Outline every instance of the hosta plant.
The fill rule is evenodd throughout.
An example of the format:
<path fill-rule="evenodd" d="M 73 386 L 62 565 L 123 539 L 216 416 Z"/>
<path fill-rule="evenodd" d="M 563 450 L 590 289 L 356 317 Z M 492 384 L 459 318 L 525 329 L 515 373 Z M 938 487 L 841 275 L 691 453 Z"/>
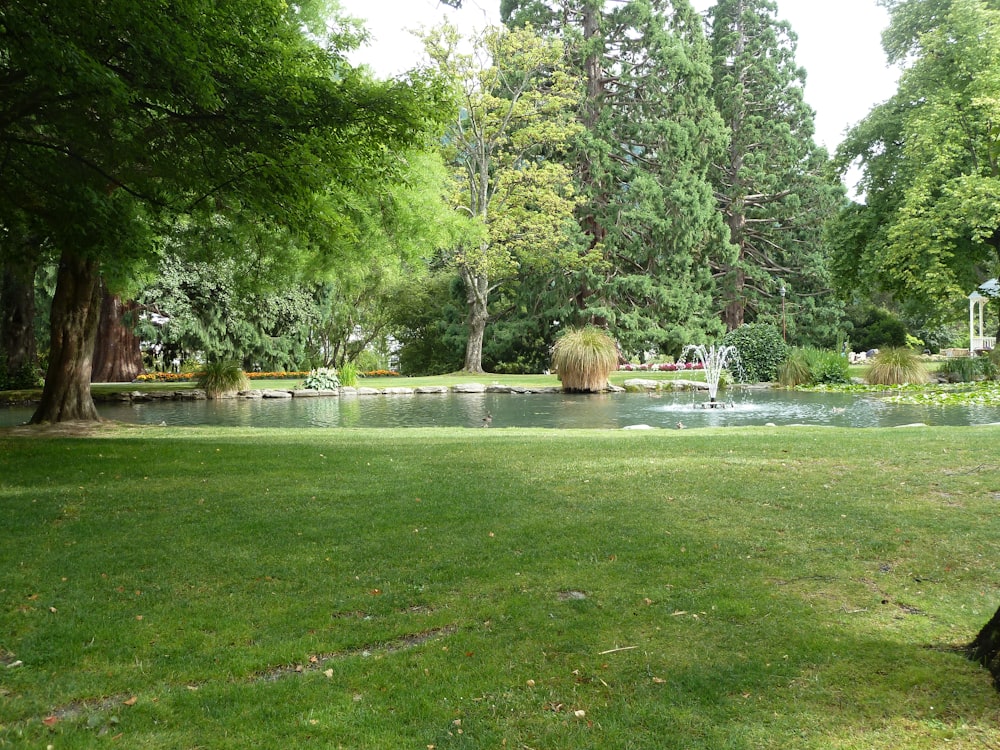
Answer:
<path fill-rule="evenodd" d="M 302 384 L 302 389 L 313 390 L 331 390 L 339 388 L 341 383 L 336 369 L 323 367 L 311 371 Z"/>

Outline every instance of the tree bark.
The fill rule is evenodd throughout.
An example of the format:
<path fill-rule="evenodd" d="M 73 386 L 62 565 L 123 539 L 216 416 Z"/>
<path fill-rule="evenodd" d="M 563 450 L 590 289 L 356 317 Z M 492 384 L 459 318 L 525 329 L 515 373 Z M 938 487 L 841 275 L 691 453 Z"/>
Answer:
<path fill-rule="evenodd" d="M 988 669 L 992 674 L 995 686 L 1000 690 L 1000 608 L 967 648 L 967 652 L 970 659 L 979 663 Z"/>
<path fill-rule="evenodd" d="M 0 281 L 0 356 L 6 356 L 6 371 L 10 377 L 15 378 L 27 368 L 34 368 L 37 360 L 37 355 L 34 324 L 34 310 L 35 300 L 34 283 L 37 264 L 36 260 L 27 258 L 21 261 L 9 262 L 3 266 Z"/>
<path fill-rule="evenodd" d="M 732 291 L 727 289 L 727 293 L 731 295 L 723 311 L 723 321 L 728 332 L 734 330 L 743 325 L 745 318 L 745 304 L 743 292 L 745 283 L 745 274 L 742 269 L 738 269 L 732 273 Z"/>
<path fill-rule="evenodd" d="M 483 343 L 486 326 L 489 320 L 488 309 L 488 280 L 485 275 L 473 273 L 470 269 L 463 269 L 462 277 L 467 289 L 467 301 L 469 308 L 467 321 L 468 331 L 464 371 L 472 373 L 483 373 L 482 360 Z"/>
<path fill-rule="evenodd" d="M 142 372 L 143 368 L 139 336 L 135 335 L 131 322 L 126 322 L 126 316 L 135 311 L 137 305 L 133 302 L 123 303 L 117 295 L 110 294 L 105 290 L 103 294 L 100 317 L 93 359 L 91 382 L 131 382 Z"/>
<path fill-rule="evenodd" d="M 58 270 L 57 283 L 51 309 L 51 344 L 49 364 L 41 400 L 31 420 L 32 424 L 78 420 L 87 421 L 100 421 L 90 390 L 90 379 L 93 355 L 101 309 L 102 291 L 97 260 L 77 256 L 73 251 L 63 251 Z"/>

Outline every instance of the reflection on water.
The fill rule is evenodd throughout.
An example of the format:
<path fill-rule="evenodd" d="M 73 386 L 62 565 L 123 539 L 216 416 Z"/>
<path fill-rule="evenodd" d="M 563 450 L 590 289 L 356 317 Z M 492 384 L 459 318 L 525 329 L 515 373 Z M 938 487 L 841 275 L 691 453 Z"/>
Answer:
<path fill-rule="evenodd" d="M 731 389 L 718 397 L 725 408 L 707 409 L 705 393 L 689 392 L 657 394 L 429 394 L 248 400 L 171 401 L 136 404 L 98 404 L 101 417 L 131 423 L 182 426 L 202 425 L 258 427 L 341 427 L 372 428 L 440 426 L 481 428 L 488 413 L 492 428 L 519 427 L 616 429 L 639 424 L 657 428 L 698 427 L 805 424 L 850 427 L 880 427 L 919 423 L 956 426 L 1000 423 L 1000 407 L 891 405 L 875 397 L 843 394 Z M 22 424 L 31 417 L 31 408 L 0 409 L 0 426 Z"/>

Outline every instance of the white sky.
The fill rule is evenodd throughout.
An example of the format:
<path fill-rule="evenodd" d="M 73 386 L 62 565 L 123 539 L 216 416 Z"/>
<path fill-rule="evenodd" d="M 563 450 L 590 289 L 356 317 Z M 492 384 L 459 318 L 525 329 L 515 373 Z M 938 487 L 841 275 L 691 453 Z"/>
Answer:
<path fill-rule="evenodd" d="M 798 37 L 797 63 L 807 71 L 806 99 L 816 112 L 816 140 L 832 153 L 848 128 L 864 117 L 873 106 L 889 98 L 895 91 L 898 71 L 887 68 L 879 38 L 888 21 L 887 11 L 876 6 L 876 0 L 777 0 L 779 17 L 788 21 Z M 445 17 L 466 32 L 499 22 L 499 0 L 464 0 L 462 9 L 457 11 L 434 0 L 339 0 L 348 15 L 363 19 L 374 38 L 371 45 L 354 57 L 355 62 L 369 64 L 380 75 L 388 77 L 412 68 L 421 57 L 420 45 L 408 30 L 434 25 Z M 694 6 L 702 12 L 714 4 L 714 0 L 693 0 Z"/>

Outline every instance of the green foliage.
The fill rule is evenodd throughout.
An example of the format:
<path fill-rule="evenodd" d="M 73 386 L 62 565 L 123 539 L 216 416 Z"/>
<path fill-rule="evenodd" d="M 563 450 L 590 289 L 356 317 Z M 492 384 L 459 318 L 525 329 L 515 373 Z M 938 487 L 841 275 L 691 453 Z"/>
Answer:
<path fill-rule="evenodd" d="M 311 371 L 302 384 L 302 389 L 313 390 L 334 390 L 340 387 L 342 383 L 335 369 L 322 367 Z M 355 371 L 355 380 L 357 375 Z"/>
<path fill-rule="evenodd" d="M 788 356 L 788 347 L 783 340 L 779 329 L 771 325 L 753 323 L 743 325 L 727 333 L 723 340 L 723 345 L 735 347 L 739 354 L 739 361 L 737 367 L 739 379 L 743 382 L 770 382 L 777 379 L 779 368 Z"/>
<path fill-rule="evenodd" d="M 244 372 L 237 362 L 218 360 L 206 364 L 200 372 L 196 374 L 198 388 L 204 389 L 208 398 L 217 398 L 235 393 L 249 388 L 249 382 Z"/>
<path fill-rule="evenodd" d="M 162 326 L 155 326 L 146 321 L 140 329 L 145 341 L 160 343 L 167 352 L 202 352 L 209 359 L 240 360 L 245 368 L 272 371 L 294 370 L 307 358 L 310 324 L 318 318 L 317 303 L 306 287 L 286 285 L 265 287 L 254 278 L 257 271 L 248 259 L 224 258 L 211 262 L 187 260 L 176 254 L 167 254 L 160 262 L 158 273 L 140 297 L 143 304 L 170 319 Z M 175 241 L 185 243 L 194 241 L 186 235 Z"/>
<path fill-rule="evenodd" d="M 810 363 L 809 354 L 805 349 L 795 348 L 790 352 L 788 357 L 778 370 L 778 383 L 784 387 L 792 387 L 813 384 L 813 375 Z"/>
<path fill-rule="evenodd" d="M 453 203 L 469 220 L 455 242 L 450 260 L 462 278 L 466 294 L 468 331 L 464 369 L 481 373 L 483 340 L 490 313 L 491 297 L 498 289 L 515 281 L 522 271 L 541 268 L 566 272 L 586 263 L 587 257 L 576 252 L 575 198 L 571 165 L 558 157 L 581 131 L 574 118 L 581 87 L 578 78 L 567 68 L 567 57 L 561 39 L 540 37 L 529 28 L 489 28 L 474 42 L 477 55 L 459 54 L 457 31 L 447 25 L 424 35 L 425 49 L 442 77 L 453 85 L 457 100 L 457 120 L 442 143 L 446 158 L 454 168 Z"/>
<path fill-rule="evenodd" d="M 937 374 L 948 382 L 955 383 L 966 383 L 984 380 L 993 380 L 997 378 L 998 368 L 992 357 L 988 356 L 979 356 L 977 357 L 961 357 L 949 358 L 943 361 L 938 368 Z"/>
<path fill-rule="evenodd" d="M 166 228 L 183 219 L 234 239 L 227 249 L 252 267 L 247 277 L 269 292 L 267 280 L 327 270 L 339 259 L 364 254 L 367 236 L 353 220 L 357 204 L 364 203 L 366 215 L 402 176 L 413 150 L 422 148 L 443 117 L 447 100 L 439 82 L 427 74 L 382 83 L 347 65 L 346 54 L 362 40 L 357 30 L 339 21 L 326 0 L 296 2 L 201 0 L 146 4 L 120 0 L 97 2 L 12 0 L 3 4 L 0 38 L 4 82 L 0 211 L 0 227 L 21 216 L 39 238 L 38 248 L 60 248 L 62 269 L 73 269 L 56 288 L 53 315 L 52 377 L 46 383 L 38 419 L 96 418 L 86 376 L 92 329 L 83 325 L 83 303 L 101 279 L 114 291 L 137 288 L 143 275 L 154 273 Z M 221 243 L 213 243 L 205 252 L 218 258 Z"/>
<path fill-rule="evenodd" d="M 401 372 L 407 375 L 435 375 L 458 371 L 462 366 L 466 346 L 467 332 L 464 326 L 465 302 L 461 283 L 452 272 L 439 270 L 421 274 L 414 274 L 405 280 L 398 293 L 390 300 L 393 336 L 402 344 L 399 354 Z"/>
<path fill-rule="evenodd" d="M 837 352 L 813 349 L 814 357 L 811 367 L 815 384 L 843 384 L 850 383 L 849 361 L 846 357 Z"/>
<path fill-rule="evenodd" d="M 359 379 L 358 368 L 355 363 L 348 362 L 343 364 L 338 368 L 337 373 L 341 385 L 348 387 L 356 387 Z"/>
<path fill-rule="evenodd" d="M 828 176 L 827 153 L 813 142 L 814 114 L 804 99 L 805 72 L 796 62 L 796 37 L 789 24 L 779 19 L 774 0 L 720 0 L 709 11 L 715 101 L 729 132 L 729 146 L 717 159 L 711 174 L 720 209 L 729 228 L 729 242 L 736 248 L 735 258 L 716 258 L 720 302 L 729 329 L 749 321 L 779 323 L 784 303 L 793 306 L 792 340 L 829 337 L 839 315 L 839 302 L 826 292 L 830 289 L 828 254 L 821 232 L 825 223 L 842 205 L 843 187 Z M 787 300 L 778 292 L 784 286 Z"/>
<path fill-rule="evenodd" d="M 847 358 L 836 352 L 810 347 L 792 349 L 787 358 L 778 370 L 778 381 L 782 386 L 791 387 L 801 385 L 845 384 L 850 382 L 849 365 Z"/>
<path fill-rule="evenodd" d="M 712 308 L 712 262 L 726 255 L 725 227 L 707 173 L 726 145 L 725 127 L 711 99 L 712 77 L 702 18 L 686 3 L 578 3 L 570 13 L 562 0 L 505 0 L 501 16 L 515 24 L 529 24 L 565 41 L 578 74 L 586 80 L 587 95 L 577 114 L 586 131 L 567 160 L 577 170 L 579 194 L 584 198 L 576 214 L 587 250 L 600 260 L 569 273 L 555 274 L 537 290 L 548 298 L 545 316 L 566 326 L 594 323 L 607 327 L 626 353 L 637 354 L 652 349 L 675 356 L 691 341 L 723 334 L 722 325 Z"/>
<path fill-rule="evenodd" d="M 851 342 L 856 352 L 889 347 L 901 348 L 907 345 L 907 329 L 905 323 L 897 316 L 891 312 L 882 308 L 868 307 L 861 314 L 855 318 L 854 327 L 851 333 Z"/>
<path fill-rule="evenodd" d="M 618 361 L 618 350 L 615 342 L 606 331 L 590 326 L 579 329 L 570 329 L 557 339 L 552 351 L 552 368 L 558 376 L 565 391 L 598 392 L 607 388 L 609 375 L 617 369 Z"/>
<path fill-rule="evenodd" d="M 33 365 L 26 363 L 14 372 L 7 372 L 7 357 L 0 350 L 0 390 L 20 390 L 33 389 L 42 385 L 42 378 L 37 368 Z"/>
<path fill-rule="evenodd" d="M 837 151 L 841 172 L 860 162 L 863 174 L 859 187 L 865 194 L 865 204 L 848 207 L 837 224 L 837 271 L 844 289 L 889 291 L 899 300 L 912 300 L 938 321 L 952 319 L 964 297 L 982 281 L 982 270 L 995 264 L 1000 250 L 1000 204 L 996 199 L 1000 178 L 996 128 L 1000 102 L 1000 9 L 994 1 L 909 0 L 887 3 L 892 17 L 883 38 L 890 60 L 903 66 L 897 93 L 855 126 Z"/>
<path fill-rule="evenodd" d="M 369 349 L 366 349 L 358 354 L 356 358 L 351 363 L 355 368 L 358 373 L 369 372 L 386 368 L 387 364 L 380 359 L 377 353 Z"/>
<path fill-rule="evenodd" d="M 899 347 L 892 347 L 880 351 L 873 359 L 865 374 L 865 380 L 871 385 L 898 385 L 924 383 L 929 379 L 927 371 L 921 358 L 916 352 L 910 349 Z"/>

